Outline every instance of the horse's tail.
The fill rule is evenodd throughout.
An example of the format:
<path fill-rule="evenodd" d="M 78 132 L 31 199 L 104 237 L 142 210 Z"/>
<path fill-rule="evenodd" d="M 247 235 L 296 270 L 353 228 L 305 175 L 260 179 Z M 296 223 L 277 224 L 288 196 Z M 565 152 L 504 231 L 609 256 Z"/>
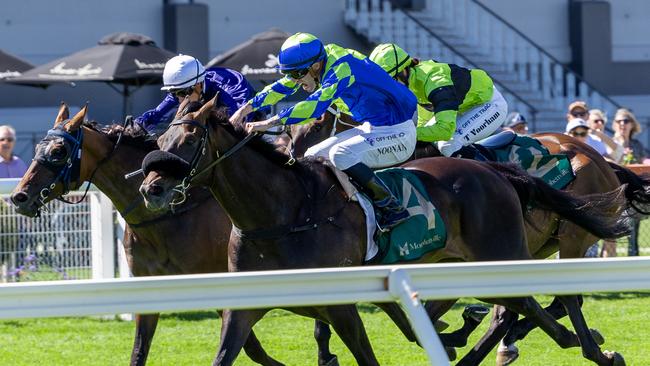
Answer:
<path fill-rule="evenodd" d="M 555 212 L 563 218 L 576 224 L 599 238 L 617 238 L 629 234 L 630 230 L 628 219 L 623 213 L 627 208 L 622 192 L 622 187 L 610 192 L 581 196 L 577 196 L 568 192 L 555 189 L 550 186 L 541 179 L 531 176 L 514 164 L 490 163 L 488 164 L 508 180 L 516 190 L 520 199 L 524 213 L 529 206 Z"/>
<path fill-rule="evenodd" d="M 612 162 L 608 162 L 608 163 L 615 173 L 620 183 L 626 185 L 624 192 L 628 203 L 635 211 L 643 215 L 650 215 L 650 174 L 646 173 L 638 175 L 629 169 Z"/>

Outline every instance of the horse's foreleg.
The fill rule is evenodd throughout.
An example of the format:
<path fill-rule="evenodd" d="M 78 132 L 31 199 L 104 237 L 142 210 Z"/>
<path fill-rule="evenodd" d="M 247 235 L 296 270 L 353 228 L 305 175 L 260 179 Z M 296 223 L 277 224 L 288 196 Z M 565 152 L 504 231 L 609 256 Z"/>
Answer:
<path fill-rule="evenodd" d="M 130 365 L 133 366 L 141 366 L 145 365 L 151 344 L 152 339 L 154 335 L 159 317 L 158 313 L 153 314 L 136 314 L 135 322 L 136 326 L 136 330 Z"/>
<path fill-rule="evenodd" d="M 601 366 L 618 365 L 625 365 L 622 355 L 615 352 L 609 352 L 606 354 L 601 351 L 591 331 L 587 325 L 581 310 L 581 305 L 577 296 L 569 296 L 559 296 L 557 297 L 566 308 L 570 319 L 579 338 L 582 349 L 583 356 Z"/>
<path fill-rule="evenodd" d="M 357 309 L 355 305 L 339 305 L 337 306 L 329 306 L 325 308 L 325 313 L 329 322 L 356 359 L 358 365 L 363 366 L 375 366 L 379 364 L 373 351 Z"/>
<path fill-rule="evenodd" d="M 249 335 L 243 347 L 245 352 L 250 359 L 255 362 L 261 365 L 268 366 L 282 366 L 285 365 L 276 360 L 270 357 L 263 348 L 261 344 L 255 335 L 254 331 L 251 330 Z"/>
<path fill-rule="evenodd" d="M 471 305 L 466 306 L 462 314 L 463 320 L 464 321 L 462 327 L 450 333 L 443 333 L 439 334 L 442 344 L 448 347 L 464 347 L 467 343 L 467 341 L 472 332 L 478 327 L 483 319 L 489 313 L 489 308 L 481 305 Z"/>
<path fill-rule="evenodd" d="M 509 345 L 513 344 L 517 341 L 522 339 L 531 331 L 536 328 L 536 324 L 527 317 L 524 317 L 516 322 L 507 333 L 503 340 L 505 345 Z M 556 296 L 550 305 L 544 309 L 556 319 L 560 319 L 567 315 L 566 309 Z"/>
<path fill-rule="evenodd" d="M 330 352 L 329 347 L 329 342 L 332 334 L 329 325 L 319 320 L 315 320 L 314 334 L 318 347 L 318 366 L 338 366 L 338 360 L 336 356 Z"/>
<path fill-rule="evenodd" d="M 215 366 L 228 366 L 232 365 L 250 335 L 252 328 L 264 315 L 269 310 L 263 309 L 261 310 L 224 310 L 222 316 L 221 340 L 217 354 L 213 364 Z"/>
<path fill-rule="evenodd" d="M 483 337 L 479 341 L 459 362 L 456 366 L 465 365 L 479 365 L 481 362 L 497 344 L 510 327 L 517 319 L 517 314 L 506 309 L 505 307 L 496 305 L 494 308 L 492 318 L 489 329 Z"/>
<path fill-rule="evenodd" d="M 577 335 L 558 322 L 552 315 L 545 311 L 537 301 L 532 297 L 522 297 L 520 298 L 514 298 L 492 299 L 489 302 L 506 306 L 510 310 L 514 311 L 529 318 L 555 341 L 561 348 L 566 348 L 579 346 L 579 341 Z"/>

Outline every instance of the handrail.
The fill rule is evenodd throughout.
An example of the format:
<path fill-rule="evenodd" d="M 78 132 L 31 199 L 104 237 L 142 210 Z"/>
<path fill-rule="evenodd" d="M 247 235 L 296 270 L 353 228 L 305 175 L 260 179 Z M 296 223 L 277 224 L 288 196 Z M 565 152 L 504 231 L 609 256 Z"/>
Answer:
<path fill-rule="evenodd" d="M 498 14 L 478 0 L 470 0 L 474 3 L 487 12 L 517 34 L 550 59 L 556 64 L 560 65 L 564 70 L 573 74 L 582 82 L 584 82 L 588 87 L 597 92 L 605 99 L 611 103 L 617 108 L 621 108 L 621 105 L 616 102 L 605 93 L 588 82 L 579 74 L 567 66 L 552 55 L 510 23 Z"/>
<path fill-rule="evenodd" d="M 395 8 L 405 14 L 408 18 L 412 20 L 428 33 L 430 35 L 438 40 L 442 44 L 464 60 L 474 67 L 479 68 L 480 66 L 473 62 L 460 52 L 455 49 L 452 45 L 437 35 L 419 20 L 409 13 L 404 9 L 403 5 L 398 4 L 393 0 L 391 2 Z M 511 94 L 524 104 L 529 107 L 532 114 L 535 114 L 539 111 L 535 107 L 523 98 L 509 88 L 502 82 L 490 76 L 494 80 L 498 82 L 500 88 Z"/>

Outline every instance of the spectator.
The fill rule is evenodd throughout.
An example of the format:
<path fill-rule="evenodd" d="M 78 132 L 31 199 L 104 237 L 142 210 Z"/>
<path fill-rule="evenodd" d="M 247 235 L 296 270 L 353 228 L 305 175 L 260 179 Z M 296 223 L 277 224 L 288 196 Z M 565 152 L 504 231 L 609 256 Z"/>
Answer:
<path fill-rule="evenodd" d="M 511 131 L 518 134 L 527 135 L 528 131 L 527 121 L 523 115 L 517 112 L 511 112 L 507 117 L 502 127 L 503 131 Z"/>
<path fill-rule="evenodd" d="M 613 140 L 622 145 L 624 149 L 623 164 L 642 163 L 646 157 L 645 153 L 645 149 L 642 143 L 633 137 L 641 132 L 641 127 L 635 116 L 630 110 L 623 108 L 616 111 L 613 123 L 613 127 L 615 134 Z"/>
<path fill-rule="evenodd" d="M 606 135 L 604 129 L 607 122 L 607 119 L 603 111 L 596 109 L 589 110 L 588 124 L 590 128 L 590 135 L 591 139 L 601 142 L 606 146 L 606 154 L 602 155 L 607 159 L 617 163 L 621 162 L 623 156 L 624 150 L 623 146 L 615 141 L 610 137 Z"/>
<path fill-rule="evenodd" d="M 569 105 L 568 110 L 566 117 L 569 124 L 572 120 L 579 119 L 583 121 L 587 130 L 587 134 L 584 139 L 579 139 L 593 148 L 600 154 L 604 156 L 607 155 L 607 149 L 605 145 L 602 141 L 595 139 L 590 135 L 589 126 L 586 122 L 589 118 L 589 113 L 588 108 L 586 102 L 582 101 L 575 101 Z M 570 135 L 568 127 L 568 123 L 566 133 Z"/>
<path fill-rule="evenodd" d="M 15 146 L 16 138 L 15 130 L 10 125 L 2 125 L 0 128 L 0 178 L 21 178 L 27 170 L 26 164 L 17 156 L 13 155 L 13 151 Z"/>
<path fill-rule="evenodd" d="M 580 118 L 574 118 L 569 120 L 567 124 L 565 129 L 565 133 L 585 143 L 588 143 L 589 127 L 587 123 L 584 119 Z"/>

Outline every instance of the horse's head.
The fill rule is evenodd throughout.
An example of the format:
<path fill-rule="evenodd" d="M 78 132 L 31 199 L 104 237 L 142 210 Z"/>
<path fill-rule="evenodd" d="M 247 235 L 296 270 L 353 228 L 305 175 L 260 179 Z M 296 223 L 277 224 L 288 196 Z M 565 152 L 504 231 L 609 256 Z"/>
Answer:
<path fill-rule="evenodd" d="M 152 152 L 145 157 L 142 164 L 142 168 L 146 177 L 139 188 L 148 209 L 157 211 L 166 209 L 171 206 L 182 203 L 185 199 L 185 191 L 188 187 L 191 179 L 193 184 L 201 184 L 207 182 L 207 177 L 193 177 L 208 164 L 210 159 L 202 157 L 212 155 L 211 151 L 208 120 L 214 108 L 217 96 L 202 106 L 197 102 L 191 102 L 187 97 L 180 105 L 174 120 L 164 134 L 159 137 L 158 141 L 159 151 Z"/>
<path fill-rule="evenodd" d="M 65 194 L 70 190 L 78 188 L 84 180 L 82 176 L 81 155 L 83 139 L 82 125 L 87 112 L 87 106 L 83 107 L 73 118 L 69 118 L 69 110 L 66 104 L 62 103 L 53 127 L 41 141 L 36 145 L 35 156 L 28 170 L 14 190 L 11 196 L 11 200 L 19 213 L 27 216 L 34 217 L 38 215 L 41 207 L 51 200 Z"/>

